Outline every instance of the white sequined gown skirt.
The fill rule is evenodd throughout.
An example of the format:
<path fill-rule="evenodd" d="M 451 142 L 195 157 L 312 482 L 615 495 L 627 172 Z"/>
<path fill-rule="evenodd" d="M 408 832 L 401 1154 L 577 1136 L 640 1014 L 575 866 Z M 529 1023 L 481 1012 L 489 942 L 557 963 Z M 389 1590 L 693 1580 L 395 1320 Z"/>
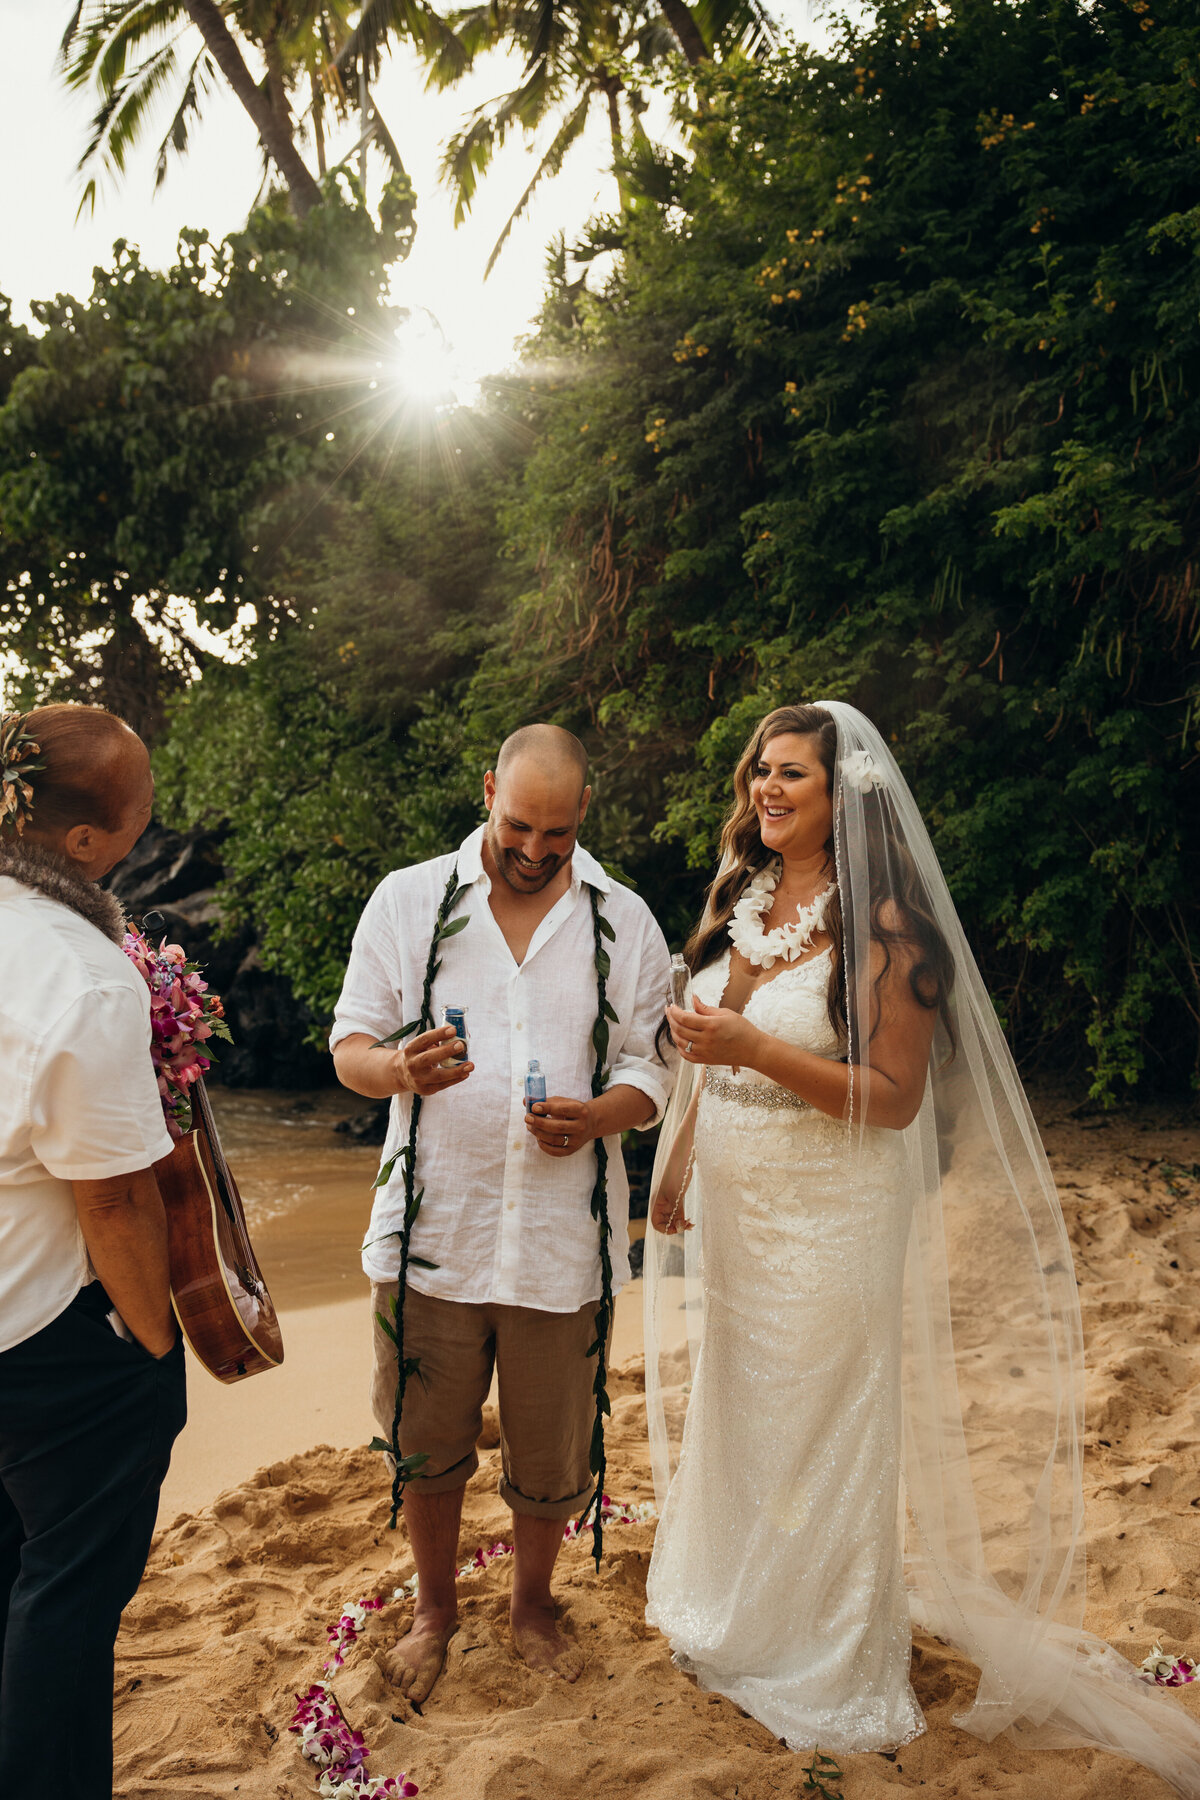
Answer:
<path fill-rule="evenodd" d="M 852 1184 L 846 1174 L 844 1129 L 812 1110 L 754 1102 L 725 1071 L 713 1070 L 697 1118 L 695 1175 L 701 1206 L 704 1325 L 678 1467 L 659 1526 L 648 1583 L 648 1619 L 668 1636 L 675 1659 L 707 1689 L 725 1694 L 794 1748 L 852 1752 L 896 1748 L 924 1729 L 909 1677 L 911 1644 L 899 1522 L 901 1297 L 910 1211 L 894 1133 L 872 1132 L 873 1147 Z"/>

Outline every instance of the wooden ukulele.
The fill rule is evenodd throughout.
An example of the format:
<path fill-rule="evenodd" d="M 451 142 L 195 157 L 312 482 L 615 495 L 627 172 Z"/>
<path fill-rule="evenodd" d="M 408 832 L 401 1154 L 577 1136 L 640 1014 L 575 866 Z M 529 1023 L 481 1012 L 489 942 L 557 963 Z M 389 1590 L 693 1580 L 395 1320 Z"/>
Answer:
<path fill-rule="evenodd" d="M 285 1357 L 278 1318 L 251 1245 L 238 1188 L 223 1153 L 203 1079 L 190 1089 L 194 1126 L 154 1168 L 166 1212 L 172 1304 L 182 1332 L 194 1354 L 213 1376 L 227 1384 L 279 1365 Z"/>

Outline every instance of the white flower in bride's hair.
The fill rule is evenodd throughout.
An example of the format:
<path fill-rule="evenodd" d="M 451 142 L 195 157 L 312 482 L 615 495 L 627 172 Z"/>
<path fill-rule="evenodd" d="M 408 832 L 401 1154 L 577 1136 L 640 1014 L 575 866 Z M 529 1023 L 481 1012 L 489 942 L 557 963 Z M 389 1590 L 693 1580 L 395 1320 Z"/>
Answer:
<path fill-rule="evenodd" d="M 843 783 L 854 790 L 866 793 L 876 788 L 885 790 L 888 785 L 886 774 L 877 764 L 872 755 L 868 751 L 858 750 L 842 758 L 840 765 L 840 772 Z"/>

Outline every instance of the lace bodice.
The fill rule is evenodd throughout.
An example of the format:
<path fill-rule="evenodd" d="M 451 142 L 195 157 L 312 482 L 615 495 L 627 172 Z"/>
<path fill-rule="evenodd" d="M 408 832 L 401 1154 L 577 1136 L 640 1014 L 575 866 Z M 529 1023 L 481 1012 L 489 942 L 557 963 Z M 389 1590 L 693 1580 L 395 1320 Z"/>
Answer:
<path fill-rule="evenodd" d="M 829 1021 L 826 996 L 829 973 L 829 950 L 803 962 L 787 965 L 755 988 L 747 1000 L 743 1015 L 760 1029 L 785 1042 L 824 1057 L 835 1058 L 841 1053 L 838 1038 Z M 730 952 L 728 948 L 718 960 L 709 964 L 694 977 L 691 990 L 707 1005 L 719 1006 L 729 978 Z M 738 1074 L 723 1068 L 722 1075 L 748 1083 L 766 1083 L 766 1078 L 754 1071 L 743 1068 Z"/>

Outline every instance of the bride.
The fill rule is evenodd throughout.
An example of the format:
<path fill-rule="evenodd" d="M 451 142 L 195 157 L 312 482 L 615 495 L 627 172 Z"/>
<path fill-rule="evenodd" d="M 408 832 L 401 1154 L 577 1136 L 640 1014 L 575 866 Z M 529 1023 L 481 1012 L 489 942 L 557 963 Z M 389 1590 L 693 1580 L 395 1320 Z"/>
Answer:
<path fill-rule="evenodd" d="M 1082 1630 L 1081 1325 L 1069 1241 L 1036 1127 L 914 801 L 879 732 L 850 705 L 780 707 L 761 722 L 738 762 L 717 877 L 685 953 L 693 977 L 686 1005 L 668 1013 L 684 1066 L 660 1140 L 646 1266 L 647 1400 L 661 1518 L 648 1582 L 648 1616 L 703 1687 L 724 1693 L 797 1750 L 893 1751 L 925 1728 L 910 1681 L 911 1620 L 962 1649 L 981 1671 L 974 1703 L 955 1722 L 986 1739 L 1009 1727 L 1027 1743 L 1098 1746 L 1146 1763 L 1187 1795 L 1200 1798 L 1200 1730 L 1110 1647 Z"/>

